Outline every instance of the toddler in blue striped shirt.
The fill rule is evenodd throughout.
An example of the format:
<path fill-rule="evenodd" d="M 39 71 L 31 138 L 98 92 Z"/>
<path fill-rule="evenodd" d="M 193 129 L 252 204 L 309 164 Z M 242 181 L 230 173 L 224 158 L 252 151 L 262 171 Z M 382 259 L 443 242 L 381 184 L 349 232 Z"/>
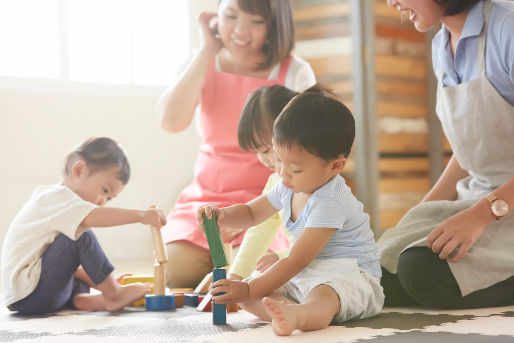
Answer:
<path fill-rule="evenodd" d="M 277 170 L 282 178 L 268 193 L 245 204 L 238 204 L 223 208 L 204 206 L 197 211 L 198 224 L 203 223 L 202 214 L 210 218 L 216 213 L 220 227 L 233 229 L 255 226 L 283 208 L 286 229 L 291 233 L 294 241 L 289 256 L 277 262 L 260 276 L 242 281 L 221 280 L 215 283 L 211 292 L 216 303 L 241 303 L 242 308 L 265 320 L 271 321 L 274 332 L 278 335 L 289 335 L 296 329 L 303 331 L 323 329 L 333 322 L 339 323 L 352 319 L 366 318 L 378 314 L 382 309 L 384 297 L 380 282 L 381 272 L 379 255 L 369 223 L 369 217 L 363 210 L 363 205 L 353 195 L 340 174 L 346 164 L 355 137 L 355 124 L 353 116 L 346 106 L 328 94 L 304 92 L 293 98 L 275 121 L 273 131 L 273 147 L 277 164 Z"/>

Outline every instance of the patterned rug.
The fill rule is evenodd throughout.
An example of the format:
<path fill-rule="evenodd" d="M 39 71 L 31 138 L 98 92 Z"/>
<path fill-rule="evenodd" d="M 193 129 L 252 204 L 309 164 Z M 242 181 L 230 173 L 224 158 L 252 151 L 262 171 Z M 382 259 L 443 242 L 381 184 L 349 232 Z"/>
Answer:
<path fill-rule="evenodd" d="M 433 311 L 414 308 L 385 308 L 379 316 L 364 320 L 349 322 L 342 326 L 331 326 L 324 330 L 303 333 L 296 330 L 291 337 L 279 337 L 274 334 L 270 325 L 243 311 L 227 314 L 227 325 L 218 326 L 212 325 L 212 313 L 197 312 L 194 308 L 186 307 L 164 312 L 150 312 L 140 308 L 130 307 L 118 312 L 97 312 L 91 313 L 68 310 L 45 316 L 22 317 L 5 309 L 0 310 L 0 342 L 20 342 L 33 343 L 50 342 L 54 343 L 75 342 L 93 343 L 100 342 L 146 343 L 165 342 L 235 342 L 239 343 L 308 342 L 346 343 L 363 342 L 397 343 L 406 342 L 424 343 L 471 342 L 497 343 L 514 342 L 514 306 L 509 307 L 451 311 Z"/>

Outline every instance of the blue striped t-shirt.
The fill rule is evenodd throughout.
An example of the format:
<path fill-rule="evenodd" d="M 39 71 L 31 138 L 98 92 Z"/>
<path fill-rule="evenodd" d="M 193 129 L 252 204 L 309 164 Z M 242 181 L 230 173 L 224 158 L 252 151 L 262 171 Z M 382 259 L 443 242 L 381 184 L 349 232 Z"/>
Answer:
<path fill-rule="evenodd" d="M 303 210 L 295 222 L 291 222 L 291 201 L 293 192 L 284 186 L 282 182 L 277 183 L 267 194 L 270 203 L 277 209 L 284 209 L 284 219 L 286 228 L 295 242 L 305 228 L 335 228 L 336 231 L 316 258 L 321 259 L 350 258 L 357 259 L 358 267 L 374 276 L 381 277 L 380 258 L 373 234 L 369 224 L 369 217 L 363 210 L 363 204 L 356 199 L 342 177 L 337 175 L 324 185 L 315 191 L 309 199 Z"/>

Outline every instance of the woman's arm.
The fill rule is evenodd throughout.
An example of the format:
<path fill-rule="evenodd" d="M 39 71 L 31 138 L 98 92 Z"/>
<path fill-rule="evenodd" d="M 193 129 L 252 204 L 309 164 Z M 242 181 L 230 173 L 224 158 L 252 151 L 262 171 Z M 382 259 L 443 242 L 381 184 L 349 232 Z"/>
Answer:
<path fill-rule="evenodd" d="M 472 245 L 481 235 L 486 226 L 496 218 L 491 211 L 491 206 L 488 200 L 484 198 L 475 203 L 471 208 L 464 210 L 442 222 L 438 227 L 431 232 L 427 238 L 427 244 L 435 253 L 439 253 L 439 258 L 444 259 L 448 258 L 452 262 L 458 262 L 467 252 Z M 514 176 L 493 192 L 497 197 L 506 201 L 509 207 L 510 213 L 514 205 Z M 456 256 L 450 256 L 453 252 Z M 454 253 L 457 247 L 458 251 Z"/>
<path fill-rule="evenodd" d="M 194 116 L 195 109 L 200 99 L 201 91 L 205 81 L 205 76 L 209 66 L 222 46 L 218 38 L 215 37 L 215 28 L 210 28 L 209 23 L 216 15 L 215 13 L 207 13 L 203 12 L 199 17 L 203 40 L 201 48 L 193 57 L 190 63 L 177 82 L 166 90 L 161 96 L 158 102 L 157 110 L 162 128 L 167 131 L 172 133 L 179 132 L 187 128 L 190 124 Z"/>
<path fill-rule="evenodd" d="M 439 200 L 456 200 L 457 196 L 456 185 L 458 181 L 468 176 L 468 172 L 462 168 L 454 155 L 451 158 L 447 166 L 441 175 L 436 183 L 432 188 L 425 196 L 422 200 L 422 202 L 432 201 Z"/>

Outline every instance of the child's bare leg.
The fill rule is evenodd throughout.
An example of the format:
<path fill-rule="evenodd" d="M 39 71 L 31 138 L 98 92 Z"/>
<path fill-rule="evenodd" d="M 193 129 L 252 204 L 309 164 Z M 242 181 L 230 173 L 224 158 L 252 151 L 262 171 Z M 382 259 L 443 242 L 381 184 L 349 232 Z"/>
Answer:
<path fill-rule="evenodd" d="M 262 297 L 257 299 L 253 299 L 240 303 L 241 308 L 248 312 L 253 314 L 261 319 L 268 321 L 272 320 L 271 316 L 267 313 L 262 302 Z M 279 302 L 283 302 L 291 304 L 296 304 L 293 301 L 285 297 L 281 293 L 273 292 L 267 297 Z"/>
<path fill-rule="evenodd" d="M 289 335 L 296 329 L 303 331 L 308 331 L 326 328 L 340 309 L 339 295 L 328 285 L 320 285 L 312 290 L 307 297 L 305 303 L 301 304 L 288 304 L 279 302 L 269 297 L 263 298 L 262 302 L 268 315 L 272 318 L 272 326 L 274 331 L 277 335 L 284 336 Z"/>
<path fill-rule="evenodd" d="M 92 288 L 96 288 L 96 286 L 94 283 L 87 274 L 82 266 L 79 266 L 77 270 L 74 275 L 74 277 L 83 281 L 90 287 Z"/>
<path fill-rule="evenodd" d="M 150 292 L 152 288 L 151 284 L 136 283 L 125 285 L 119 285 L 111 272 L 104 281 L 94 287 L 102 292 L 102 294 L 77 294 L 73 300 L 74 306 L 79 309 L 92 311 L 99 310 L 106 310 L 111 311 L 118 310 L 141 298 L 146 294 Z"/>

